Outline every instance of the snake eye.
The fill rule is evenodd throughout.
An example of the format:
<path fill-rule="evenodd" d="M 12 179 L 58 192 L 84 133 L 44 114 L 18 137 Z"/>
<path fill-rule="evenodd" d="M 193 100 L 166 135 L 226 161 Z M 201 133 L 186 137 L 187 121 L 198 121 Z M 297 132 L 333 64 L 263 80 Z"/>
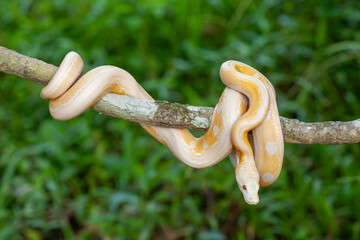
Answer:
<path fill-rule="evenodd" d="M 246 185 L 244 185 L 242 186 L 243 190 L 246 190 L 247 189 Z"/>

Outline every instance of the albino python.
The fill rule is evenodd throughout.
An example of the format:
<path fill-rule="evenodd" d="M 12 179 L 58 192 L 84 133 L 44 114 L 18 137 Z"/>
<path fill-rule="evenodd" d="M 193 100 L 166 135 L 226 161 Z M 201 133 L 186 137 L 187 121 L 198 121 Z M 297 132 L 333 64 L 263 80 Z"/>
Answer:
<path fill-rule="evenodd" d="M 274 89 L 269 81 L 259 72 L 246 64 L 236 61 L 227 61 L 220 67 L 220 77 L 226 87 L 214 111 L 210 128 L 201 138 L 195 138 L 187 129 L 178 129 L 158 127 L 141 124 L 144 129 L 165 146 L 183 163 L 194 168 L 204 168 L 209 167 L 219 162 L 230 154 L 230 158 L 235 168 L 236 179 L 246 202 L 250 204 L 257 204 L 259 200 L 258 193 L 260 186 L 266 186 L 271 184 L 278 178 L 282 165 L 284 146 Z M 74 52 L 68 52 L 50 83 L 41 92 L 41 98 L 50 99 L 49 107 L 51 115 L 57 120 L 67 120 L 77 116 L 88 109 L 102 97 L 109 92 L 120 94 L 143 99 L 154 100 L 151 96 L 146 92 L 128 72 L 120 68 L 112 66 L 100 66 L 88 72 L 76 81 L 83 69 L 83 62 L 80 56 Z M 252 129 L 252 144 L 248 141 L 248 133 Z"/>

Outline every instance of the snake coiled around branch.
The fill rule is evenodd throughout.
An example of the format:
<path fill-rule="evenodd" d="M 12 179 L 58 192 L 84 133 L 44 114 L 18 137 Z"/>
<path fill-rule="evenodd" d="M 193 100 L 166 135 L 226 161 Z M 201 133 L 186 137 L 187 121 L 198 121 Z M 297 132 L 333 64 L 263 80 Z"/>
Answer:
<path fill-rule="evenodd" d="M 284 145 L 274 89 L 269 81 L 259 72 L 246 64 L 236 61 L 228 61 L 223 63 L 220 69 L 220 78 L 226 86 L 215 109 L 209 130 L 200 138 L 195 138 L 187 129 L 177 129 L 158 127 L 142 124 L 141 125 L 147 132 L 168 148 L 183 163 L 194 168 L 207 168 L 219 162 L 229 155 L 234 168 L 237 182 L 246 202 L 250 204 L 257 204 L 259 200 L 258 193 L 260 186 L 267 186 L 275 182 L 279 175 L 282 167 Z M 77 80 L 83 69 L 83 62 L 80 56 L 74 52 L 69 52 L 64 58 L 52 80 L 41 92 L 41 98 L 50 99 L 49 109 L 52 116 L 59 120 L 68 120 L 77 116 L 92 106 L 102 97 L 109 92 L 149 100 L 153 99 L 126 70 L 113 66 L 102 66 L 92 69 Z M 252 130 L 252 137 L 248 137 L 248 132 Z"/>

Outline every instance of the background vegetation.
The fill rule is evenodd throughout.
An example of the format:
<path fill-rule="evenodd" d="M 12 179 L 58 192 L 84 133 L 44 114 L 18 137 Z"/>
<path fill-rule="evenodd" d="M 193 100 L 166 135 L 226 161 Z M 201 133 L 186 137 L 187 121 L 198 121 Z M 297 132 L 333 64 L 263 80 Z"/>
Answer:
<path fill-rule="evenodd" d="M 0 239 L 266 239 L 360 239 L 360 144 L 333 146 L 286 144 L 284 167 L 279 181 L 260 191 L 261 202 L 256 206 L 246 206 L 235 181 L 233 169 L 228 159 L 209 169 L 194 170 L 177 161 L 166 148 L 153 139 L 135 123 L 100 115 L 91 110 L 71 121 L 61 122 L 52 119 L 48 112 L 48 103 L 39 97 L 41 85 L 0 72 Z M 173 1 L 57 0 L 50 1 L 26 0 L 2 0 L 0 10 L 0 45 L 57 65 L 68 51 L 75 50 L 85 59 L 87 70 L 99 65 L 109 64 L 119 66 L 129 71 L 154 98 L 196 105 L 214 106 L 224 87 L 218 78 L 218 70 L 222 62 L 228 59 L 240 60 L 255 67 L 267 76 L 275 86 L 281 115 L 306 121 L 350 120 L 358 118 L 360 111 L 359 97 L 360 81 L 360 5 L 358 0 L 336 1 L 308 1 L 252 0 L 232 1 L 210 0 Z"/>

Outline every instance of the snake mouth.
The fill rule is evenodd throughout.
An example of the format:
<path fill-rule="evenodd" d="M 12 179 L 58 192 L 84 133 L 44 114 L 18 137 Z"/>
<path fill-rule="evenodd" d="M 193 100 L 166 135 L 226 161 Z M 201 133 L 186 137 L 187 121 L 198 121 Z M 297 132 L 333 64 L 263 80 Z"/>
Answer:
<path fill-rule="evenodd" d="M 253 189 L 250 190 L 250 191 L 242 189 L 240 189 L 243 195 L 244 199 L 248 204 L 255 205 L 259 203 L 259 200 L 258 191 L 257 191 Z"/>
<path fill-rule="evenodd" d="M 257 205 L 259 202 L 259 198 L 255 199 L 251 199 L 253 198 L 245 200 L 248 204 L 255 205 Z"/>
<path fill-rule="evenodd" d="M 248 191 L 246 190 L 240 189 L 243 195 L 244 199 L 248 204 L 255 205 L 259 203 L 259 199 L 258 192 L 253 190 Z"/>

